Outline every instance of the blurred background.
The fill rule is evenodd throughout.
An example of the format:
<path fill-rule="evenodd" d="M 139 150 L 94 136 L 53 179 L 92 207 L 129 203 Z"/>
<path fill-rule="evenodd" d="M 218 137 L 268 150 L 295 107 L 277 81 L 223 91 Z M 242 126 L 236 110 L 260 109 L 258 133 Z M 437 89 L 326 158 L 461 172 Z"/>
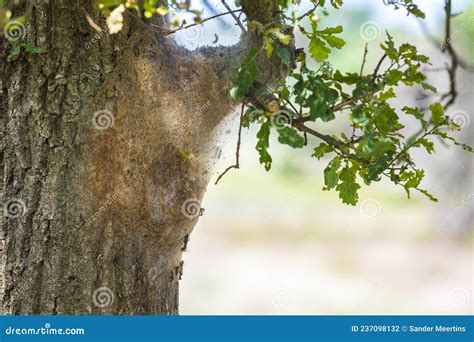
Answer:
<path fill-rule="evenodd" d="M 274 141 L 270 150 L 274 161 L 271 172 L 265 172 L 257 160 L 255 129 L 243 130 L 240 169 L 229 172 L 216 187 L 213 183 L 219 173 L 234 162 L 239 114 L 235 113 L 224 126 L 215 153 L 214 174 L 202 204 L 205 210 L 192 235 L 184 259 L 184 274 L 181 282 L 180 305 L 183 314 L 473 314 L 473 213 L 474 193 L 472 156 L 455 147 L 437 144 L 437 154 L 428 156 L 422 150 L 415 154 L 418 163 L 428 174 L 423 186 L 439 198 L 439 203 L 432 203 L 416 193 L 408 200 L 403 189 L 383 182 L 361 189 L 359 205 L 353 207 L 342 204 L 335 192 L 323 192 L 323 170 L 329 161 L 309 157 L 309 151 L 293 150 Z M 347 45 L 340 51 L 334 51 L 330 60 L 334 67 L 344 71 L 356 72 L 360 69 L 365 43 L 369 46 L 365 72 L 373 70 L 382 53 L 379 45 L 385 38 L 385 28 L 393 35 L 397 44 L 408 42 L 417 46 L 421 52 L 431 57 L 432 68 L 428 72 L 431 82 L 443 94 L 449 87 L 447 74 L 443 69 L 448 60 L 428 35 L 442 42 L 444 29 L 444 0 L 416 1 L 427 16 L 422 23 L 402 9 L 396 11 L 381 0 L 346 0 L 344 6 L 327 17 L 320 13 L 322 27 L 342 24 Z M 190 31 L 180 31 L 177 39 L 190 49 L 213 44 L 231 45 L 239 39 L 240 31 L 230 15 Z M 457 79 L 459 97 L 447 113 L 464 128 L 458 135 L 461 141 L 473 145 L 474 75 L 460 68 Z M 464 61 L 474 65 L 474 6 L 471 0 L 454 0 L 454 13 L 461 13 L 453 20 L 452 35 L 453 45 Z M 400 97 L 391 103 L 400 109 L 406 103 L 427 104 L 429 99 L 422 100 L 417 89 L 399 88 Z M 344 112 L 339 120 L 321 125 L 320 129 L 327 132 L 343 130 L 348 116 Z M 225 10 L 219 0 L 199 4 L 208 16 Z M 418 131 L 414 122 L 405 121 L 408 133 Z M 302 13 L 311 8 L 308 0 L 295 9 Z M 305 42 L 302 37 L 296 37 L 297 45 L 304 46 Z"/>

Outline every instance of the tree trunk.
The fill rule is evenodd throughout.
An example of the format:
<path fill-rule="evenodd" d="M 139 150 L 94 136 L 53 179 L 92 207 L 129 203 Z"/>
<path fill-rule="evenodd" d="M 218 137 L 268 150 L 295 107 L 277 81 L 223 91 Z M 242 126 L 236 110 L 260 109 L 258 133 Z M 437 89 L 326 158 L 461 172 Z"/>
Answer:
<path fill-rule="evenodd" d="M 2 314 L 178 314 L 178 286 L 183 266 L 181 257 L 190 234 L 201 212 L 200 205 L 209 177 L 210 153 L 216 130 L 222 120 L 237 105 L 227 96 L 235 68 L 245 52 L 244 44 L 232 47 L 189 52 L 175 45 L 173 41 L 154 32 L 131 12 L 126 12 L 123 30 L 117 35 L 107 35 L 103 18 L 95 13 L 88 1 L 47 1 L 34 0 L 17 10 L 27 15 L 24 41 L 32 42 L 44 50 L 40 55 L 22 51 L 17 57 L 8 57 L 9 42 L 4 38 L 1 60 L 1 152 L 3 216 L 2 231 L 3 256 L 0 270 L 3 278 Z M 95 31 L 91 22 L 103 28 L 102 32 Z"/>

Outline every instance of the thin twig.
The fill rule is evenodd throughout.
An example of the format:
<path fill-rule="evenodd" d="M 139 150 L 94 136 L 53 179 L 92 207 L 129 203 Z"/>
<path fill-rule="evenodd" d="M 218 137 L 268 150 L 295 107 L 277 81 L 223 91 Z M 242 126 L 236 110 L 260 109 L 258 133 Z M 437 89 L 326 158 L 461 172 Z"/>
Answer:
<path fill-rule="evenodd" d="M 452 11 L 451 0 L 446 0 L 445 5 L 445 15 L 446 19 L 445 32 L 445 38 L 444 45 L 449 54 L 451 58 L 451 67 L 447 69 L 450 81 L 450 88 L 449 93 L 450 98 L 445 105 L 444 104 L 445 109 L 452 105 L 455 101 L 457 97 L 456 76 L 458 65 L 459 67 L 458 57 L 452 46 L 451 41 L 451 21 Z"/>
<path fill-rule="evenodd" d="M 91 27 L 95 30 L 100 33 L 102 32 L 102 30 L 93 20 L 90 16 L 88 12 L 84 9 L 86 8 L 81 7 L 80 9 L 84 14 L 86 18 L 86 19 Z"/>
<path fill-rule="evenodd" d="M 334 105 L 331 109 L 331 111 L 335 113 L 335 112 L 346 109 L 345 107 L 353 104 L 359 100 L 363 99 L 363 98 L 371 96 L 377 93 L 379 90 L 375 91 L 371 91 L 357 98 L 352 98 L 352 97 L 339 103 Z M 294 119 L 295 123 L 304 123 L 312 120 L 309 116 L 301 117 L 301 113 L 299 117 Z"/>
<path fill-rule="evenodd" d="M 301 109 L 299 112 L 298 110 L 292 102 L 288 100 L 285 101 L 288 103 L 295 113 L 296 114 L 301 112 Z"/>
<path fill-rule="evenodd" d="M 226 8 L 232 16 L 238 25 L 241 29 L 243 33 L 245 33 L 247 32 L 245 28 L 239 18 L 239 17 L 236 16 L 234 12 L 232 12 L 232 10 L 228 5 L 225 0 L 221 0 L 222 3 Z"/>
<path fill-rule="evenodd" d="M 333 112 L 336 112 L 342 109 L 347 105 L 350 105 L 363 98 L 371 96 L 378 92 L 379 91 L 371 91 L 357 98 L 354 98 L 352 97 L 333 106 L 332 109 Z"/>
<path fill-rule="evenodd" d="M 318 5 L 316 4 L 314 4 L 314 7 L 296 19 L 299 21 L 300 21 L 306 17 L 307 16 L 311 14 L 317 9 Z"/>
<path fill-rule="evenodd" d="M 365 159 L 346 151 L 347 144 L 343 142 L 328 135 L 323 134 L 317 131 L 306 126 L 302 123 L 293 121 L 292 125 L 300 131 L 305 132 L 316 137 L 325 142 L 336 152 L 339 151 L 339 153 L 347 158 L 358 162 L 364 165 L 370 165 L 369 161 Z"/>
<path fill-rule="evenodd" d="M 363 60 L 362 62 L 360 71 L 359 76 L 360 77 L 362 76 L 364 68 L 366 61 L 368 50 L 368 42 L 367 44 L 366 42 L 363 56 Z"/>
<path fill-rule="evenodd" d="M 152 24 L 150 25 L 157 27 L 163 31 L 164 35 L 168 35 L 176 33 L 176 32 L 181 30 L 190 28 L 195 26 L 200 25 L 208 21 L 222 16 L 239 12 L 244 11 L 241 9 L 236 9 L 238 10 L 233 10 L 228 12 L 222 13 L 206 18 L 199 22 L 197 22 L 187 25 L 186 26 L 182 25 L 177 28 L 172 30 Z"/>
<path fill-rule="evenodd" d="M 230 166 L 226 169 L 224 171 L 222 174 L 220 174 L 215 183 L 216 186 L 220 180 L 226 173 L 232 169 L 239 169 L 240 165 L 239 162 L 240 154 L 241 138 L 242 124 L 245 105 L 245 101 L 242 104 L 239 123 L 238 137 L 236 149 L 236 159 L 235 164 Z"/>
<path fill-rule="evenodd" d="M 441 47 L 442 52 L 447 52 L 451 60 L 451 64 L 446 66 L 445 70 L 448 74 L 449 80 L 449 91 L 441 96 L 440 101 L 448 100 L 443 104 L 445 110 L 455 103 L 458 95 L 456 81 L 456 76 L 458 67 L 462 67 L 460 63 L 459 58 L 451 43 L 451 21 L 452 13 L 451 0 L 445 0 L 445 14 L 444 41 L 440 44 L 436 43 L 437 47 Z M 425 128 L 420 128 L 416 133 L 411 136 L 409 140 L 417 138 L 425 132 Z M 431 119 L 428 122 L 426 127 L 430 127 L 433 123 Z"/>
<path fill-rule="evenodd" d="M 380 68 L 383 62 L 387 56 L 387 54 L 384 54 L 380 60 L 379 61 L 373 73 L 372 77 L 373 81 L 377 76 Z"/>
<path fill-rule="evenodd" d="M 425 131 L 425 133 L 420 137 L 416 136 L 412 136 L 408 141 L 412 141 L 410 143 L 406 144 L 404 148 L 389 162 L 388 166 L 390 166 L 395 162 L 412 147 L 416 145 L 420 140 L 431 134 L 437 129 L 441 126 L 437 125 L 430 129 L 429 131 Z"/>

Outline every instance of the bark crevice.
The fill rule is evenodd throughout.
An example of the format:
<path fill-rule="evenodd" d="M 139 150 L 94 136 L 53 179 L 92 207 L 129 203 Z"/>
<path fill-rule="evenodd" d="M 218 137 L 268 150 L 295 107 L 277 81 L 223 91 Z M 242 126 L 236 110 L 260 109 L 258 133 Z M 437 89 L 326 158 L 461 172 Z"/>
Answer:
<path fill-rule="evenodd" d="M 45 50 L 42 54 L 22 53 L 14 58 L 8 57 L 9 43 L 3 39 L 0 62 L 2 95 L 0 100 L 1 142 L 0 166 L 2 171 L 1 188 L 2 204 L 19 204 L 19 214 L 8 209 L 2 217 L 0 241 L 4 243 L 2 264 L 4 283 L 1 311 L 5 314 L 178 314 L 178 285 L 182 272 L 183 247 L 200 215 L 201 202 L 210 177 L 209 162 L 216 131 L 222 121 L 237 106 L 228 95 L 236 68 L 256 38 L 243 39 L 239 45 L 188 51 L 153 31 L 134 15 L 128 14 L 121 34 L 96 36 L 96 31 L 88 24 L 84 13 L 88 13 L 99 26 L 104 27 L 104 19 L 94 12 L 89 1 L 29 1 L 26 38 Z M 274 79 L 282 72 L 278 62 L 261 59 L 265 83 Z"/>

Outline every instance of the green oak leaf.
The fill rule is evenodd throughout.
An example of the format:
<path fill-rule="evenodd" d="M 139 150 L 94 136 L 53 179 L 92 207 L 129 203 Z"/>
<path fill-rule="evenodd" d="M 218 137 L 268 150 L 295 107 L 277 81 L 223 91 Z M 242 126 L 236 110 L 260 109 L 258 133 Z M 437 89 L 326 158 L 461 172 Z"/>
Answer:
<path fill-rule="evenodd" d="M 267 121 L 262 124 L 258 133 L 257 132 L 257 137 L 258 141 L 256 147 L 260 157 L 259 160 L 262 165 L 264 165 L 265 170 L 268 171 L 271 169 L 272 158 L 268 152 L 269 144 L 270 129 L 271 125 L 269 121 Z"/>
<path fill-rule="evenodd" d="M 356 168 L 347 166 L 339 173 L 339 178 L 341 182 L 336 186 L 336 190 L 339 192 L 339 196 L 344 203 L 351 205 L 356 205 L 358 198 L 358 191 L 361 187 L 356 181 Z"/>
<path fill-rule="evenodd" d="M 324 172 L 325 188 L 322 189 L 327 190 L 329 190 L 333 188 L 337 185 L 339 178 L 337 171 L 338 171 L 341 165 L 341 161 L 340 157 L 336 157 L 331 161 L 325 169 Z"/>
<path fill-rule="evenodd" d="M 302 148 L 304 145 L 305 141 L 303 137 L 299 135 L 297 131 L 294 128 L 287 126 L 279 128 L 277 130 L 279 134 L 278 140 L 280 143 L 288 145 L 294 148 Z"/>

